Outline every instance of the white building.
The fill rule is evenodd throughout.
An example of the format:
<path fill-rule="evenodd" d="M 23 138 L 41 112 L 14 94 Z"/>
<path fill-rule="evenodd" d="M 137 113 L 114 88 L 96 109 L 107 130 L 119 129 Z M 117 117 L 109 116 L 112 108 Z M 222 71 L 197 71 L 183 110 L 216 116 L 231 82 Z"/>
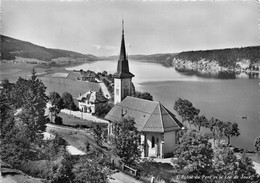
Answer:
<path fill-rule="evenodd" d="M 101 92 L 92 91 L 88 91 L 88 92 L 82 95 L 81 95 L 77 98 L 79 107 L 80 110 L 85 113 L 89 113 L 94 114 L 98 108 L 99 108 L 101 104 L 107 102 L 108 100 L 109 99 L 105 98 Z"/>
<path fill-rule="evenodd" d="M 172 153 L 178 143 L 178 131 L 182 128 L 182 124 L 178 121 L 174 115 L 159 102 L 155 101 L 151 101 L 133 97 L 128 96 L 121 102 L 116 104 L 110 111 L 105 118 L 111 122 L 116 121 L 120 121 L 121 118 L 126 118 L 130 117 L 134 118 L 136 125 L 137 130 L 140 132 L 141 142 L 143 146 L 142 157 L 159 157 L 163 158 L 166 155 Z M 108 124 L 108 135 L 114 135 L 112 122 Z"/>

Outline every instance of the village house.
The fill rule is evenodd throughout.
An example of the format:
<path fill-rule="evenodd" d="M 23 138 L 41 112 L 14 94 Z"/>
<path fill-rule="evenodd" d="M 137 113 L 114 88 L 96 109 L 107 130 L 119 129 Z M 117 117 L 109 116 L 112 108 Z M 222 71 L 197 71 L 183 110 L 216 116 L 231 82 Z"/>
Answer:
<path fill-rule="evenodd" d="M 109 122 L 108 129 L 108 135 L 115 136 L 114 132 L 113 121 L 120 121 L 121 118 L 127 118 L 131 117 L 135 119 L 136 127 L 140 134 L 140 143 L 142 146 L 142 157 L 158 157 L 163 158 L 168 155 L 172 153 L 178 143 L 178 131 L 182 129 L 182 124 L 178 121 L 173 113 L 172 113 L 159 102 L 155 101 L 151 101 L 133 97 L 131 97 L 132 87 L 131 83 L 134 76 L 129 70 L 128 59 L 126 55 L 125 43 L 124 38 L 124 28 L 122 34 L 121 47 L 120 54 L 117 66 L 117 72 L 113 75 L 114 79 L 114 106 L 105 117 Z"/>
<path fill-rule="evenodd" d="M 84 94 L 79 96 L 77 99 L 79 108 L 82 112 L 87 113 L 94 114 L 103 102 L 104 103 L 108 101 L 108 99 L 103 96 L 102 92 L 90 91 L 88 91 L 88 92 Z"/>

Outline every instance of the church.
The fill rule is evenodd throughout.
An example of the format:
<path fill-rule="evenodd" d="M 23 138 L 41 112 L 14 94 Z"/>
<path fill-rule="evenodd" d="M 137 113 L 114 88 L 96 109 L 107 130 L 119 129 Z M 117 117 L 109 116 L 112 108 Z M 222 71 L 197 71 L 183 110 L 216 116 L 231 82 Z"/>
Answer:
<path fill-rule="evenodd" d="M 108 129 L 108 135 L 113 135 L 113 128 L 112 121 L 118 121 L 122 118 L 126 118 L 130 117 L 134 118 L 136 127 L 140 134 L 140 138 L 142 146 L 142 157 L 154 157 L 163 158 L 169 156 L 173 152 L 176 147 L 178 143 L 178 131 L 182 129 L 183 125 L 176 119 L 175 115 L 171 112 L 159 102 L 155 101 L 151 101 L 133 97 L 131 97 L 133 89 L 131 83 L 134 76 L 129 69 L 128 57 L 127 59 L 124 36 L 124 26 L 122 23 L 122 35 L 120 53 L 119 59 L 117 65 L 117 70 L 115 74 L 113 74 L 114 80 L 114 106 L 105 117 L 109 122 Z"/>

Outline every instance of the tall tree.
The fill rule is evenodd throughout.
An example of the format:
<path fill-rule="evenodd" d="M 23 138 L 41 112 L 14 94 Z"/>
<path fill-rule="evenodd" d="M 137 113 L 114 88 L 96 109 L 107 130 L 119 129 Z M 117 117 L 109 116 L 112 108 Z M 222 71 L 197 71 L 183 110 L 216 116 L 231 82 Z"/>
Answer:
<path fill-rule="evenodd" d="M 238 125 L 237 123 L 225 122 L 224 125 L 224 134 L 228 139 L 228 146 L 230 143 L 230 138 L 235 136 L 239 136 L 240 134 L 239 130 Z"/>
<path fill-rule="evenodd" d="M 208 122 L 207 118 L 203 115 L 197 115 L 199 116 L 195 116 L 192 123 L 197 127 L 200 132 L 201 128 L 202 127 L 207 127 L 208 126 Z"/>
<path fill-rule="evenodd" d="M 74 102 L 74 100 L 71 94 L 67 92 L 64 92 L 62 95 L 62 96 L 64 107 L 65 108 L 72 110 L 76 110 L 76 106 Z"/>
<path fill-rule="evenodd" d="M 191 130 L 191 124 L 193 121 L 194 117 L 198 115 L 200 111 L 200 109 L 195 108 L 192 103 L 188 100 L 179 98 L 175 103 L 174 106 L 174 110 L 179 114 L 177 115 L 181 116 L 183 122 L 187 121 L 189 123 L 189 127 Z"/>
<path fill-rule="evenodd" d="M 211 133 L 212 131 L 214 145 L 216 145 L 215 142 L 217 138 L 218 142 L 217 140 L 219 146 L 220 140 L 220 139 L 224 134 L 225 125 L 224 122 L 220 121 L 222 120 L 216 119 L 212 117 L 211 120 L 210 119 L 207 127 L 210 129 Z"/>
<path fill-rule="evenodd" d="M 38 79 L 36 73 L 35 69 L 33 69 L 32 72 L 31 78 L 28 80 L 27 85 L 28 87 L 26 92 L 24 92 L 22 97 L 23 101 L 22 112 L 20 116 L 21 121 L 27 126 L 29 131 L 30 131 L 31 137 L 30 139 L 33 141 L 39 136 L 43 136 L 41 135 L 45 130 L 47 121 L 47 117 L 45 116 L 45 112 L 46 104 L 48 99 L 45 93 L 46 88 L 41 80 Z"/>
<path fill-rule="evenodd" d="M 49 109 L 51 113 L 51 122 L 53 122 L 52 119 L 52 115 L 54 112 L 54 115 L 56 118 L 58 113 L 59 115 L 60 110 L 64 108 L 63 100 L 60 96 L 59 93 L 55 92 L 51 92 L 49 95 L 49 99 L 51 103 L 52 106 Z"/>
<path fill-rule="evenodd" d="M 58 166 L 53 168 L 53 176 L 51 181 L 49 182 L 54 183 L 74 183 L 75 174 L 73 172 L 73 167 L 75 163 L 75 161 L 71 154 L 65 152 L 64 155 L 63 155 L 58 159 L 60 162 Z"/>
<path fill-rule="evenodd" d="M 139 148 L 139 135 L 136 127 L 135 126 L 135 122 L 133 118 L 123 118 L 119 121 L 114 123 L 115 129 L 115 153 L 120 157 L 122 162 L 126 164 L 130 165 L 134 163 L 139 160 L 141 153 L 141 152 Z"/>

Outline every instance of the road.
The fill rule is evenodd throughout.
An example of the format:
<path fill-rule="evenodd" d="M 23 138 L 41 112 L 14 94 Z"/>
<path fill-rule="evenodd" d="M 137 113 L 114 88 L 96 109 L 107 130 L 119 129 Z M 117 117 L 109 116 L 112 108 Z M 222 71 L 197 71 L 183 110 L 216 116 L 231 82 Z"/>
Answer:
<path fill-rule="evenodd" d="M 128 175 L 123 173 L 124 172 L 119 172 L 112 174 L 109 179 L 109 183 L 144 183 Z"/>
<path fill-rule="evenodd" d="M 106 98 L 111 99 L 111 96 L 107 88 L 104 83 L 97 79 L 96 79 L 100 86 L 102 90 L 103 94 Z"/>

